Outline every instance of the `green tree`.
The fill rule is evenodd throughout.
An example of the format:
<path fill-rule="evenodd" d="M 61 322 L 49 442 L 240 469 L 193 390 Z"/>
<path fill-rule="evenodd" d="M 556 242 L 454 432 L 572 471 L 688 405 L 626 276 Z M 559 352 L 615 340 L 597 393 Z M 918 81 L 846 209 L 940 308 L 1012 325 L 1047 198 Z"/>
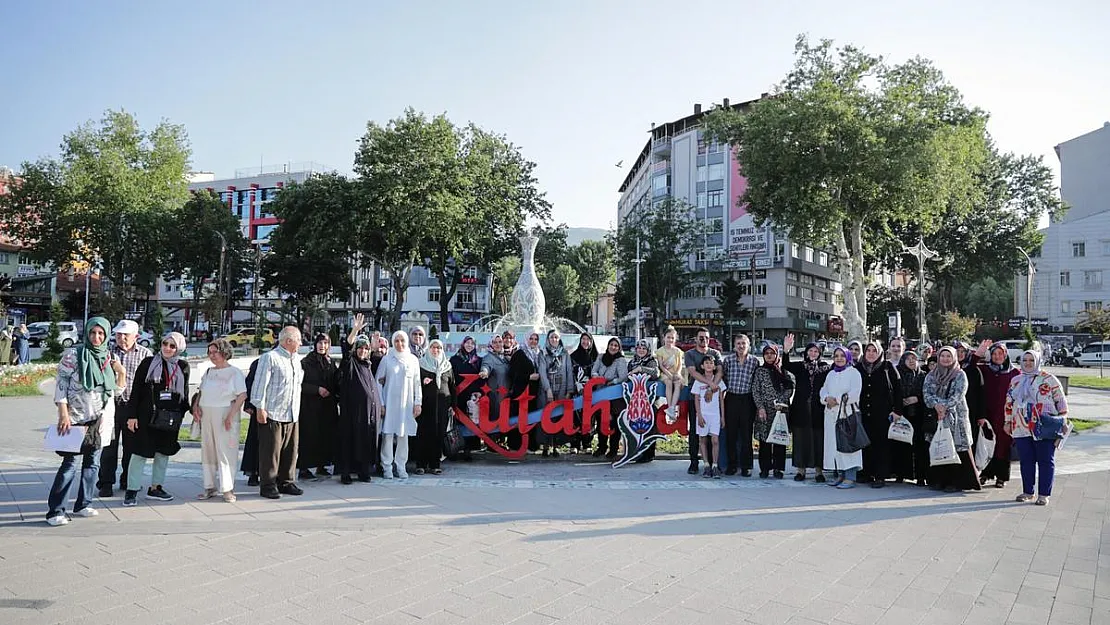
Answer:
<path fill-rule="evenodd" d="M 564 222 L 553 226 L 537 226 L 533 228 L 532 233 L 539 238 L 534 255 L 534 260 L 538 274 L 548 270 L 552 270 L 561 264 L 570 264 L 570 248 L 567 243 L 568 227 Z M 519 254 L 519 248 L 513 250 L 513 254 Z"/>
<path fill-rule="evenodd" d="M 494 300 L 491 309 L 495 314 L 504 315 L 509 312 L 512 291 L 521 273 L 521 260 L 519 256 L 505 256 L 495 262 L 492 269 L 494 280 Z"/>
<path fill-rule="evenodd" d="M 269 205 L 269 210 L 282 221 L 270 234 L 270 250 L 261 261 L 260 272 L 265 289 L 279 292 L 292 298 L 292 307 L 302 322 L 305 310 L 318 298 L 328 295 L 344 300 L 354 288 L 350 273 L 350 261 L 353 256 L 354 240 L 336 224 L 336 220 L 347 221 L 353 218 L 358 205 L 354 198 L 358 192 L 357 185 L 341 175 L 330 173 L 314 176 L 301 183 L 290 183 L 283 188 Z"/>
<path fill-rule="evenodd" d="M 608 235 L 604 241 L 586 240 L 570 248 L 568 254 L 570 265 L 575 271 L 578 277 L 580 302 L 575 314 L 568 315 L 578 322 L 584 324 L 590 309 L 615 280 L 616 276 L 615 257 L 615 238 Z"/>
<path fill-rule="evenodd" d="M 22 164 L 19 183 L 6 196 L 0 196 L 0 226 L 6 233 L 23 240 L 36 241 L 27 251 L 36 261 L 64 267 L 75 261 L 100 262 L 112 288 L 112 298 L 127 300 L 133 275 L 162 266 L 168 239 L 167 220 L 186 200 L 189 151 L 184 127 L 162 122 L 149 131 L 143 129 L 134 117 L 123 111 L 108 111 L 98 123 L 89 122 L 63 137 L 60 156 Z"/>
<path fill-rule="evenodd" d="M 729 324 L 743 322 L 743 327 L 751 328 L 751 320 L 744 320 L 750 314 L 743 305 L 743 285 L 729 273 L 721 282 L 721 289 L 717 299 L 718 306 L 722 315 Z"/>
<path fill-rule="evenodd" d="M 865 253 L 891 239 L 894 226 L 913 224 L 930 233 L 943 215 L 962 215 L 980 203 L 975 175 L 986 156 L 985 115 L 964 105 L 961 95 L 929 61 L 918 58 L 894 66 L 851 45 L 835 50 L 827 39 L 812 46 L 804 35 L 797 39 L 795 67 L 769 97 L 761 100 L 742 113 L 726 108 L 714 110 L 708 119 L 709 135 L 732 144 L 749 186 L 741 199 L 760 223 L 770 222 L 793 240 L 835 249 L 838 278 L 843 285 L 845 330 L 849 336 L 866 336 L 867 292 Z"/>
<path fill-rule="evenodd" d="M 942 315 L 941 328 L 942 337 L 946 340 L 970 340 L 975 333 L 978 323 L 977 318 L 963 316 L 953 310 Z"/>
<path fill-rule="evenodd" d="M 668 197 L 631 215 L 619 227 L 615 237 L 616 249 L 615 263 L 620 277 L 617 283 L 617 306 L 620 311 L 634 310 L 636 295 L 636 273 L 637 243 L 642 261 L 640 269 L 640 304 L 652 311 L 652 319 L 659 320 L 666 311 L 668 303 L 677 297 L 680 291 L 693 280 L 687 265 L 689 257 L 698 249 L 699 224 L 693 217 L 690 204 Z"/>
<path fill-rule="evenodd" d="M 869 328 L 883 328 L 880 333 L 882 340 L 886 341 L 890 339 L 888 327 L 888 312 L 897 311 L 901 312 L 902 326 L 912 335 L 920 334 L 917 330 L 920 326 L 917 319 L 919 310 L 918 300 L 915 294 L 904 289 L 881 287 L 868 290 L 867 324 Z"/>
<path fill-rule="evenodd" d="M 168 238 L 166 249 L 168 253 L 164 268 L 166 276 L 180 277 L 191 285 L 193 296 L 191 308 L 194 312 L 202 310 L 201 302 L 212 294 L 220 296 L 221 303 L 227 304 L 228 284 L 239 285 L 249 274 L 248 264 L 245 259 L 249 251 L 249 244 L 241 233 L 239 221 L 213 191 L 193 191 L 182 207 L 172 213 L 168 226 L 173 235 Z M 217 311 L 214 316 L 205 318 L 216 324 L 212 331 L 218 331 L 221 313 Z M 194 323 L 197 317 L 194 313 L 191 317 Z M 219 274 L 223 260 L 223 274 Z"/>
<path fill-rule="evenodd" d="M 579 276 L 573 267 L 562 264 L 540 277 L 541 285 L 544 291 L 547 313 L 565 317 L 571 315 L 575 309 L 579 306 L 581 298 Z"/>
<path fill-rule="evenodd" d="M 1007 320 L 1013 311 L 1013 274 L 1000 280 L 988 274 L 968 283 L 957 283 L 951 292 L 952 304 L 958 309 L 981 319 L 994 320 Z"/>
<path fill-rule="evenodd" d="M 40 359 L 47 362 L 54 362 L 59 361 L 64 348 L 59 339 L 59 323 L 65 320 L 65 309 L 59 301 L 56 300 L 52 302 L 50 310 L 50 321 L 45 342 L 45 346 Z"/>

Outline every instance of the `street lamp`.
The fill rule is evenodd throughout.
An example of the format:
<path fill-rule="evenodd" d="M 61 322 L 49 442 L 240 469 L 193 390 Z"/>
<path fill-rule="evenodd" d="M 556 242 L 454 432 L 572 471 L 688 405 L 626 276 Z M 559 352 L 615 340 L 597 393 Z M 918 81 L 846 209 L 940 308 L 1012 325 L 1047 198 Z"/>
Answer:
<path fill-rule="evenodd" d="M 224 288 L 224 284 L 227 280 L 225 269 L 225 261 L 227 246 L 226 236 L 217 230 L 213 230 L 221 242 L 217 289 L 217 296 L 222 296 Z M 220 332 L 215 334 L 222 334 L 224 322 L 225 314 L 224 304 L 230 304 L 230 288 L 227 289 L 228 301 L 226 302 L 221 301 Z M 208 320 L 210 325 L 212 320 Z"/>
<path fill-rule="evenodd" d="M 918 300 L 919 308 L 919 314 L 918 318 L 919 324 L 920 337 L 923 343 L 928 340 L 928 330 L 925 318 L 925 297 L 924 274 L 924 262 L 938 256 L 938 253 L 928 249 L 924 243 L 923 238 L 919 238 L 919 242 L 913 247 L 903 245 L 903 254 L 908 254 L 913 256 L 918 260 L 917 275 L 919 290 L 919 296 Z"/>
<path fill-rule="evenodd" d="M 641 304 L 640 281 L 641 264 L 644 262 L 641 252 L 641 241 L 638 237 L 637 242 L 637 251 L 636 258 L 632 260 L 636 265 L 636 321 L 635 338 L 638 343 L 641 338 L 641 319 L 642 315 Z"/>
<path fill-rule="evenodd" d="M 1032 332 L 1032 310 L 1031 306 L 1032 294 L 1032 285 L 1034 276 L 1036 272 L 1035 266 L 1029 255 L 1022 248 L 1017 248 L 1025 258 L 1027 262 L 1026 301 L 1026 327 Z"/>

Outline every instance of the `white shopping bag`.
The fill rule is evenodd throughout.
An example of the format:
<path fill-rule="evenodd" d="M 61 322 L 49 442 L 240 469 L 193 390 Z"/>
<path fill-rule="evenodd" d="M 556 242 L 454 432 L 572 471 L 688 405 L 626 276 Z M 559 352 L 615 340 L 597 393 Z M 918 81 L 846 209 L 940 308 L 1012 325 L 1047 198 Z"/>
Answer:
<path fill-rule="evenodd" d="M 957 464 L 961 462 L 957 454 L 951 431 L 948 427 L 941 427 L 934 436 L 929 448 L 930 458 L 930 465 L 935 466 Z"/>
<path fill-rule="evenodd" d="M 888 429 L 888 439 L 909 444 L 913 443 L 914 430 L 912 425 L 905 417 L 899 416 L 892 421 Z"/>
<path fill-rule="evenodd" d="M 985 422 L 981 427 L 980 434 L 975 446 L 974 455 L 974 462 L 979 471 L 982 471 L 990 461 L 993 456 L 996 445 L 996 439 L 995 434 L 989 423 Z"/>
<path fill-rule="evenodd" d="M 776 414 L 767 437 L 766 443 L 788 446 L 790 442 L 790 435 L 785 412 L 778 411 Z"/>

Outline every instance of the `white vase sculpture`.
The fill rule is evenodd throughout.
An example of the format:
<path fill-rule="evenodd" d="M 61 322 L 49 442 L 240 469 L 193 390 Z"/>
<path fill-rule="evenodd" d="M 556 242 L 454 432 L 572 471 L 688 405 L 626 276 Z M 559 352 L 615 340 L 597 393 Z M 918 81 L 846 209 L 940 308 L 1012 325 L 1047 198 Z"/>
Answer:
<path fill-rule="evenodd" d="M 511 307 L 512 325 L 521 328 L 532 328 L 537 329 L 543 326 L 545 311 L 545 297 L 538 279 L 535 268 L 534 253 L 539 239 L 531 234 L 519 237 L 522 249 L 521 273 L 512 292 Z"/>

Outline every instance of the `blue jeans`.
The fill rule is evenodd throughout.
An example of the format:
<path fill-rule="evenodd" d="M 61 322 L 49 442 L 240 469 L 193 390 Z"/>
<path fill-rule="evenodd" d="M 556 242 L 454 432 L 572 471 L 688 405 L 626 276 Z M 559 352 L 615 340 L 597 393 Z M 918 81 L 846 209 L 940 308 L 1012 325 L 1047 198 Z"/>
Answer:
<path fill-rule="evenodd" d="M 46 518 L 64 514 L 66 510 L 66 504 L 72 495 L 72 491 L 75 485 L 77 489 L 76 499 L 73 510 L 78 511 L 88 507 L 91 503 L 91 497 L 95 491 L 99 468 L 101 450 L 97 448 L 95 452 L 83 454 L 64 454 L 48 498 L 49 511 Z M 76 471 L 76 460 L 78 456 L 82 456 L 81 476 L 79 481 L 75 480 Z"/>
<path fill-rule="evenodd" d="M 1038 485 L 1038 495 L 1050 497 L 1054 480 L 1055 465 L 1054 458 L 1056 440 L 1035 440 L 1031 437 L 1019 437 L 1014 439 L 1019 455 L 1024 494 L 1032 495 L 1036 481 L 1038 469 L 1040 474 L 1040 481 Z"/>

